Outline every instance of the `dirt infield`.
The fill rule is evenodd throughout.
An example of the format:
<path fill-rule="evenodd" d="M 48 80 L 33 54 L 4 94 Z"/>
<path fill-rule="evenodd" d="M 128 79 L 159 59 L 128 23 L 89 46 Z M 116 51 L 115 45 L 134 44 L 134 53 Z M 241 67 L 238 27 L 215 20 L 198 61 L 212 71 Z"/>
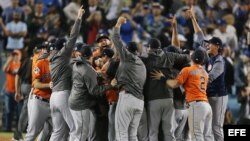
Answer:
<path fill-rule="evenodd" d="M 13 135 L 13 133 L 6 133 L 0 132 L 0 141 L 11 141 L 11 139 Z"/>

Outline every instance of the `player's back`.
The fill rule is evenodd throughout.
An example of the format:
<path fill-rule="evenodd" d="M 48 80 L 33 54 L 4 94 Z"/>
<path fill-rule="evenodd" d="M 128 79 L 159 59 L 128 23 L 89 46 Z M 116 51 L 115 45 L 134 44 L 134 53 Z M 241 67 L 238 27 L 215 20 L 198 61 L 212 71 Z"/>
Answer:
<path fill-rule="evenodd" d="M 51 77 L 53 84 L 52 92 L 58 91 L 71 90 L 71 84 L 72 68 L 70 66 L 70 56 L 57 55 L 57 53 L 56 52 L 50 60 L 49 59 L 50 63 L 50 67 Z"/>
<path fill-rule="evenodd" d="M 207 101 L 206 91 L 208 82 L 208 75 L 206 71 L 201 67 L 203 66 L 197 65 L 192 65 L 192 66 L 184 68 L 182 72 L 181 70 L 181 73 L 186 73 L 187 77 L 187 79 L 185 83 L 184 84 L 185 91 L 186 95 L 187 102 L 189 102 L 197 100 L 203 100 Z"/>

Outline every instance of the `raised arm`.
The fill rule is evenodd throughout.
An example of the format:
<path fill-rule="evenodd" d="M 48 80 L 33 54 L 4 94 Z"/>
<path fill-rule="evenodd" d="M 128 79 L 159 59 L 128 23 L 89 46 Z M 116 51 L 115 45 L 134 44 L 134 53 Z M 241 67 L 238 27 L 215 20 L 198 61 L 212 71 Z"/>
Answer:
<path fill-rule="evenodd" d="M 5 25 L 4 24 L 3 20 L 0 16 L 0 28 L 2 28 L 4 35 L 9 36 L 9 34 L 7 30 Z"/>
<path fill-rule="evenodd" d="M 80 29 L 81 25 L 82 17 L 85 12 L 83 8 L 83 6 L 81 6 L 78 12 L 78 15 L 76 20 L 71 30 L 70 35 L 67 42 L 65 47 L 60 50 L 61 54 L 65 55 L 66 56 L 71 56 L 71 54 L 73 50 L 73 48 L 79 34 Z"/>
<path fill-rule="evenodd" d="M 114 43 L 114 48 L 115 46 L 116 50 L 118 53 L 121 61 L 124 61 L 126 57 L 127 52 L 128 53 L 127 49 L 124 46 L 121 39 L 120 34 L 120 28 L 122 24 L 126 23 L 126 18 L 122 17 L 119 17 L 115 26 L 113 30 L 113 33 L 111 38 L 113 43 Z"/>
<path fill-rule="evenodd" d="M 193 5 L 190 10 L 187 11 L 192 21 L 193 26 L 194 30 L 198 37 L 198 41 L 200 41 L 200 45 L 202 45 L 202 41 L 204 40 L 204 34 L 197 21 L 195 17 L 194 12 Z"/>
<path fill-rule="evenodd" d="M 177 25 L 176 16 L 174 16 L 172 20 L 172 39 L 171 44 L 176 47 L 180 48 L 180 40 L 179 42 L 178 37 L 177 34 L 178 36 L 177 29 Z"/>

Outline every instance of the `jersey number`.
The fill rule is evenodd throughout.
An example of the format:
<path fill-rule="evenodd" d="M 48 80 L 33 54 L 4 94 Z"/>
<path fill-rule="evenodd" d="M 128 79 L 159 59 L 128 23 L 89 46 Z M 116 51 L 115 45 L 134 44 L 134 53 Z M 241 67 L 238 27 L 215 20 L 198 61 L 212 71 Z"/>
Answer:
<path fill-rule="evenodd" d="M 200 89 L 204 91 L 205 91 L 205 77 L 201 76 L 200 77 L 201 82 L 200 85 Z"/>

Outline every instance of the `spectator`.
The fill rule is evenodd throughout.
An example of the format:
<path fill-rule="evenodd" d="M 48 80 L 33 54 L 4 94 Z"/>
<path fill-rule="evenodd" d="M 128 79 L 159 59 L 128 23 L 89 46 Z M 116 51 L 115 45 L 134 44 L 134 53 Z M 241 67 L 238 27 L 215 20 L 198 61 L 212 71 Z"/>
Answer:
<path fill-rule="evenodd" d="M 74 22 L 77 17 L 77 13 L 78 13 L 77 9 L 79 9 L 81 5 L 81 0 L 72 0 L 69 4 L 64 7 L 63 11 L 67 19 L 67 22 L 70 23 Z"/>
<path fill-rule="evenodd" d="M 48 6 L 48 14 L 45 20 L 45 27 L 49 28 L 47 29 L 50 30 L 54 29 L 54 27 L 60 19 L 61 18 L 55 6 L 51 4 L 49 5 Z"/>
<path fill-rule="evenodd" d="M 21 17 L 20 13 L 13 12 L 13 21 L 7 23 L 6 28 L 3 23 L 0 23 L 3 30 L 4 28 L 4 30 L 5 35 L 8 37 L 7 45 L 7 49 L 11 50 L 16 49 L 22 49 L 24 46 L 24 37 L 26 36 L 27 32 L 27 27 L 26 23 L 25 23 L 21 21 Z"/>
<path fill-rule="evenodd" d="M 129 10 L 129 8 L 123 8 L 120 14 L 120 16 L 122 16 L 126 18 L 127 20 L 127 22 L 121 26 L 120 32 L 122 41 L 127 44 L 129 42 L 133 41 L 133 37 L 135 33 L 133 32 L 136 30 L 137 26 L 136 22 L 133 20 Z"/>
<path fill-rule="evenodd" d="M 94 44 L 94 43 L 96 39 L 96 37 L 100 30 L 106 30 L 106 28 L 103 22 L 103 18 L 101 12 L 102 11 L 96 11 L 92 13 L 91 14 L 87 19 L 86 22 L 87 27 L 86 31 L 87 29 L 87 44 L 91 44 L 90 45 Z"/>
<path fill-rule="evenodd" d="M 220 37 L 222 41 L 223 44 L 226 44 L 231 48 L 232 52 L 233 53 L 238 50 L 238 42 L 237 37 L 235 32 L 230 32 L 230 26 L 228 26 L 228 25 L 224 19 L 219 19 L 216 21 L 217 27 L 217 29 L 215 29 L 213 35 L 217 37 Z"/>
<path fill-rule="evenodd" d="M 17 73 L 20 66 L 21 52 L 16 50 L 15 51 L 11 53 L 3 67 L 3 71 L 6 73 L 6 77 L 4 93 L 5 111 L 4 111 L 5 113 L 3 114 L 4 118 L 4 130 L 7 131 L 11 131 L 12 129 L 12 122 L 14 109 L 16 109 L 17 113 L 16 112 L 17 118 L 18 121 L 19 111 L 21 109 L 21 105 L 17 105 L 14 98 L 15 94 L 15 76 Z"/>
<path fill-rule="evenodd" d="M 232 13 L 232 9 L 234 4 L 234 1 L 232 0 L 206 0 L 208 5 L 211 7 L 217 9 L 215 10 L 219 12 L 216 13 L 216 18 L 218 18 L 222 17 L 226 14 L 228 13 Z"/>
<path fill-rule="evenodd" d="M 240 94 L 239 95 L 239 100 L 238 100 L 240 103 L 241 104 L 239 114 L 239 120 L 237 124 L 245 124 L 250 125 L 250 85 L 249 87 L 250 81 L 250 71 L 248 71 L 247 76 L 247 81 L 248 81 L 246 86 L 242 89 Z"/>
<path fill-rule="evenodd" d="M 105 16 L 104 9 L 99 6 L 98 5 L 98 0 L 88 0 L 88 7 L 84 9 L 86 9 L 85 13 L 86 12 L 84 16 L 84 18 L 86 18 L 90 16 L 91 14 L 92 13 L 96 11 L 101 11 L 103 19 L 105 20 L 103 21 L 106 21 Z"/>
<path fill-rule="evenodd" d="M 248 54 L 241 54 L 240 52 L 236 52 L 235 55 L 235 63 L 234 67 L 235 71 L 234 75 L 235 79 L 236 93 L 237 96 L 240 96 L 241 91 L 247 84 L 247 76 L 246 78 L 247 73 L 247 71 L 246 73 L 247 68 L 246 64 L 249 62 L 249 58 L 246 55 Z"/>
<path fill-rule="evenodd" d="M 31 39 L 32 40 L 37 32 L 38 32 L 39 29 L 44 26 L 46 16 L 43 12 L 44 6 L 42 2 L 38 2 L 35 4 L 35 8 L 33 12 L 29 15 L 27 21 L 28 29 L 29 33 L 28 31 L 29 36 Z"/>
<path fill-rule="evenodd" d="M 23 7 L 24 15 L 24 21 L 26 22 L 29 16 L 32 12 L 32 8 L 28 5 L 24 5 Z"/>
<path fill-rule="evenodd" d="M 165 18 L 161 15 L 162 9 L 163 11 L 163 6 L 158 3 L 153 3 L 152 8 L 153 17 L 152 19 L 154 20 L 150 20 L 145 23 L 147 25 L 145 29 L 146 29 L 147 33 L 148 32 L 153 36 L 151 37 L 156 37 L 160 34 L 164 27 Z"/>
<path fill-rule="evenodd" d="M 234 74 L 234 63 L 232 57 L 229 55 L 231 55 L 231 51 L 230 47 L 224 46 L 223 55 L 223 57 L 225 61 L 225 81 L 227 92 L 227 93 L 232 95 L 233 94 L 232 87 L 234 84 L 235 78 L 234 80 L 234 75 L 231 74 Z"/>
<path fill-rule="evenodd" d="M 182 11 L 187 11 L 185 10 L 189 9 L 192 5 L 194 9 L 194 14 L 198 17 L 196 18 L 200 20 L 204 19 L 204 15 L 203 12 L 199 6 L 199 4 L 198 6 L 196 0 L 185 0 L 184 3 L 185 1 L 185 6 L 184 6 L 177 10 L 179 11 L 176 12 L 176 16 L 179 17 L 182 15 Z"/>
<path fill-rule="evenodd" d="M 19 0 L 11 0 L 12 4 L 10 7 L 5 8 L 2 14 L 4 21 L 5 24 L 10 22 L 14 19 L 11 18 L 13 18 L 13 14 L 14 12 L 19 13 L 23 18 L 23 9 L 17 4 L 19 4 Z"/>

